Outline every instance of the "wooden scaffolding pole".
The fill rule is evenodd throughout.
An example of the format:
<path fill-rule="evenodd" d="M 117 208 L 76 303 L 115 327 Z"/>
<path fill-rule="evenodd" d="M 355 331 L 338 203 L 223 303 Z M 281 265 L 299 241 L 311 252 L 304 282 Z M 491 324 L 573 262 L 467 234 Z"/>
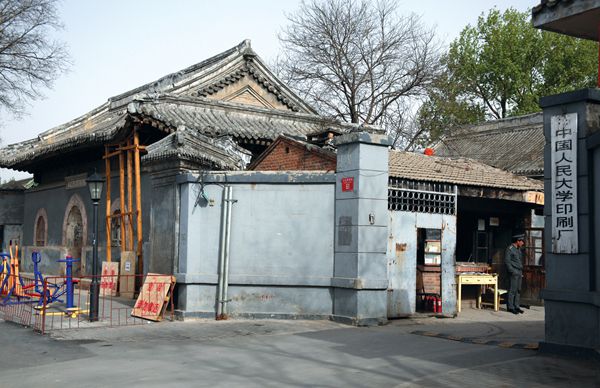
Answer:
<path fill-rule="evenodd" d="M 106 183 L 106 261 L 111 263 L 111 170 L 109 152 L 109 147 L 105 145 L 105 149 Z"/>
<path fill-rule="evenodd" d="M 127 144 L 128 148 L 127 153 L 127 192 L 128 196 L 127 200 L 128 204 L 127 208 L 128 210 L 128 220 L 127 229 L 128 244 L 127 246 L 128 250 L 133 250 L 133 215 L 132 217 L 133 209 L 133 192 L 132 188 L 133 182 L 132 172 L 133 167 L 132 162 L 132 154 L 133 150 L 131 148 L 133 142 L 130 137 Z"/>
<path fill-rule="evenodd" d="M 118 144 L 106 145 L 104 155 L 106 170 L 106 233 L 107 237 L 106 244 L 106 253 L 107 261 L 111 262 L 112 228 L 113 217 L 121 220 L 120 229 L 121 234 L 120 249 L 122 258 L 125 251 L 135 251 L 137 258 L 136 273 L 143 273 L 143 244 L 142 221 L 141 183 L 140 152 L 146 149 L 139 143 L 139 127 L 135 127 L 128 139 Z M 113 215 L 111 211 L 111 158 L 119 156 L 119 179 L 120 213 Z M 134 233 L 137 233 L 136 242 L 134 246 Z M 135 212 L 133 208 L 134 194 L 135 198 Z M 142 285 L 137 283 L 136 288 Z M 136 223 L 134 227 L 134 214 Z"/>
<path fill-rule="evenodd" d="M 122 150 L 119 154 L 119 178 L 120 186 L 119 184 L 120 192 L 120 212 L 119 216 L 120 220 L 120 225 L 121 237 L 120 246 L 121 258 L 123 253 L 126 249 L 126 242 L 125 215 L 128 211 L 125 205 L 125 157 Z"/>
<path fill-rule="evenodd" d="M 142 248 L 142 215 L 141 192 L 140 158 L 139 139 L 139 134 L 137 128 L 134 131 L 134 155 L 135 177 L 136 212 L 137 222 L 137 246 L 138 266 L 137 266 L 139 273 L 144 274 Z"/>

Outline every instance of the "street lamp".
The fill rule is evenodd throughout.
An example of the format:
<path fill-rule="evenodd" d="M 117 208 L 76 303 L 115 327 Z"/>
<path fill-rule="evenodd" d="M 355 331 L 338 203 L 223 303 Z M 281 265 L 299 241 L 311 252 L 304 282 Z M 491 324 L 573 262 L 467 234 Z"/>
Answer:
<path fill-rule="evenodd" d="M 93 247 L 92 270 L 92 279 L 90 287 L 90 305 L 89 318 L 90 322 L 97 321 L 98 319 L 99 301 L 99 290 L 100 286 L 98 276 L 98 243 L 97 239 L 98 231 L 98 204 L 101 198 L 103 187 L 104 179 L 95 172 L 86 179 L 91 199 L 93 203 Z"/>

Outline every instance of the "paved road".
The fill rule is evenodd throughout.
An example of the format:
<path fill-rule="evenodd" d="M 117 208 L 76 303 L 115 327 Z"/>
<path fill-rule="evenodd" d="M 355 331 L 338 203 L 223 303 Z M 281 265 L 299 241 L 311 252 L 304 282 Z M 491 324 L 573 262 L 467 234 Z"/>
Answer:
<path fill-rule="evenodd" d="M 410 334 L 416 330 L 441 329 L 450 333 L 466 332 L 489 337 L 496 335 L 511 337 L 510 331 L 518 321 L 492 312 L 487 315 L 495 323 L 471 320 L 467 312 L 458 319 L 440 320 L 429 318 L 396 321 L 381 327 L 357 328 L 324 321 L 282 321 L 270 320 L 216 321 L 206 320 L 155 324 L 136 327 L 105 329 L 88 329 L 58 333 L 52 338 L 35 334 L 30 330 L 10 323 L 0 322 L 1 387 L 64 387 L 70 385 L 86 387 L 114 386 L 216 386 L 271 387 L 294 386 L 343 387 L 481 387 L 600 387 L 600 365 L 596 362 L 542 355 L 535 351 L 474 344 Z M 532 318 L 518 317 L 523 324 L 539 327 L 541 321 Z M 488 323 L 501 329 L 489 329 Z"/>

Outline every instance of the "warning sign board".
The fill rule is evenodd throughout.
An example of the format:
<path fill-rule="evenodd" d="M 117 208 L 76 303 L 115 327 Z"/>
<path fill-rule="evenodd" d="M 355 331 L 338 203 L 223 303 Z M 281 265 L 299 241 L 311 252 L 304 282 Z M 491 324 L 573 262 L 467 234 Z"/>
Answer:
<path fill-rule="evenodd" d="M 100 294 L 103 296 L 115 296 L 117 291 L 118 278 L 119 272 L 119 263 L 113 262 L 102 262 L 102 273 L 100 285 Z"/>
<path fill-rule="evenodd" d="M 163 318 L 164 311 L 170 299 L 175 282 L 174 276 L 148 273 L 146 277 L 131 315 L 137 317 L 154 321 L 159 321 Z"/>

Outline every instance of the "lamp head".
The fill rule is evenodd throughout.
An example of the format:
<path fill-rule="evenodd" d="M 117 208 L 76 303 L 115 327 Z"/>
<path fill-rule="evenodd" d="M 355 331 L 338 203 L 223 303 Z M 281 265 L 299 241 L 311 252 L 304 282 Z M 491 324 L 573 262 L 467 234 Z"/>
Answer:
<path fill-rule="evenodd" d="M 95 172 L 86 179 L 86 180 L 92 201 L 96 204 L 101 198 L 103 188 L 104 180 L 101 176 Z"/>

